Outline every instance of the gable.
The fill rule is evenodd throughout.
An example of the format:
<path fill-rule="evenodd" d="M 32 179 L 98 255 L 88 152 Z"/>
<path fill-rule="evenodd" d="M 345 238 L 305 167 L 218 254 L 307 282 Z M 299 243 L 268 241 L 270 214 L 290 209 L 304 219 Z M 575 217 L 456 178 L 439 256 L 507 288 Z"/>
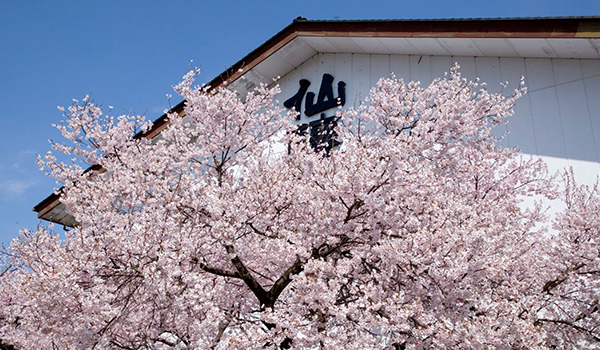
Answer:
<path fill-rule="evenodd" d="M 506 128 L 502 127 L 500 131 L 507 130 L 511 133 L 502 141 L 506 147 L 517 147 L 525 153 L 568 159 L 599 162 L 600 144 L 600 106 L 596 97 L 600 89 L 600 60 L 582 59 L 545 58 L 478 57 L 366 54 L 341 54 L 319 53 L 292 70 L 278 81 L 282 90 L 277 100 L 281 103 L 298 92 L 300 80 L 305 79 L 312 83 L 307 90 L 317 93 L 324 74 L 329 74 L 335 77 L 333 91 L 338 81 L 345 82 L 346 101 L 342 109 L 362 104 L 379 79 L 394 74 L 405 81 L 419 81 L 425 86 L 435 78 L 443 76 L 455 63 L 459 64 L 463 77 L 474 80 L 478 77 L 487 84 L 489 91 L 510 94 L 524 76 L 528 92 L 516 105 L 515 114 Z M 307 116 L 303 109 L 300 123 L 308 123 L 320 116 Z M 334 115 L 338 108 L 332 108 L 326 111 L 327 116 Z M 501 86 L 502 82 L 509 82 L 505 89 Z"/>
<path fill-rule="evenodd" d="M 460 63 L 462 76 L 471 79 L 478 77 L 489 86 L 489 91 L 500 91 L 500 82 L 510 82 L 504 93 L 510 93 L 523 75 L 529 91 L 515 106 L 515 114 L 506 129 L 497 128 L 499 133 L 510 132 L 502 142 L 506 147 L 518 147 L 525 153 L 543 156 L 555 171 L 572 165 L 585 175 L 584 182 L 591 183 L 600 172 L 600 102 L 597 97 L 600 91 L 600 18 L 574 18 L 425 20 L 359 21 L 310 21 L 298 19 L 207 84 L 213 88 L 229 87 L 243 95 L 261 83 L 271 84 L 278 77 L 282 91 L 277 100 L 282 103 L 298 92 L 300 79 L 307 79 L 311 84 L 306 91 L 317 94 L 324 74 L 333 76 L 334 96 L 338 96 L 335 86 L 341 81 L 345 82 L 345 108 L 360 105 L 378 79 L 392 73 L 406 81 L 418 80 L 424 85 L 445 72 L 456 62 Z M 52 194 L 34 208 L 40 218 L 68 225 L 72 224 L 59 200 L 59 195 Z M 168 125 L 166 116 L 161 116 L 148 133 L 135 136 L 153 138 Z M 311 116 L 303 115 L 299 123 L 309 123 L 321 117 L 321 112 Z M 183 116 L 183 101 L 171 110 Z M 323 111 L 327 118 L 335 113 L 335 107 Z"/>

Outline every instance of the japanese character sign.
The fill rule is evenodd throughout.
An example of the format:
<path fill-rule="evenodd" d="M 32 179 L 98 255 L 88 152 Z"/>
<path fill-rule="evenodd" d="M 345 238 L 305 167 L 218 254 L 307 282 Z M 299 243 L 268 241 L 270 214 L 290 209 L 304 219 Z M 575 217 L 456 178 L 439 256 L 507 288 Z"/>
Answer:
<path fill-rule="evenodd" d="M 296 94 L 285 101 L 284 106 L 298 112 L 296 119 L 300 121 L 302 110 L 302 101 L 305 100 L 304 109 L 304 113 L 308 118 L 321 112 L 320 119 L 305 124 L 299 125 L 298 133 L 309 136 L 309 145 L 317 151 L 325 150 L 327 154 L 334 147 L 341 143 L 336 140 L 337 134 L 334 129 L 337 124 L 338 118 L 334 116 L 326 117 L 325 113 L 321 113 L 332 108 L 345 105 L 346 99 L 345 89 L 346 83 L 342 81 L 338 82 L 337 87 L 338 96 L 334 98 L 333 83 L 334 78 L 332 75 L 325 73 L 322 78 L 321 84 L 317 96 L 312 92 L 307 92 L 311 83 L 304 78 L 299 81 L 300 86 Z"/>
<path fill-rule="evenodd" d="M 296 94 L 284 102 L 284 106 L 288 108 L 292 108 L 299 113 L 301 112 L 302 101 L 306 95 L 304 114 L 309 117 L 334 107 L 345 105 L 346 96 L 345 93 L 345 89 L 346 83 L 342 81 L 338 82 L 337 86 L 338 97 L 334 98 L 333 85 L 334 76 L 326 73 L 323 75 L 316 102 L 314 101 L 315 97 L 315 93 L 307 91 L 311 83 L 307 79 L 302 79 L 298 82 L 300 86 Z M 298 121 L 300 118 L 300 114 L 297 117 Z"/>

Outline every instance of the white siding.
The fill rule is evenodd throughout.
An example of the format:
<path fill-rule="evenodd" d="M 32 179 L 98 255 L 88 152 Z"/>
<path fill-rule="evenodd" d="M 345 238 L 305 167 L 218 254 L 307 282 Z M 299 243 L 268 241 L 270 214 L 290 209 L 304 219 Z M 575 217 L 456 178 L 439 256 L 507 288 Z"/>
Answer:
<path fill-rule="evenodd" d="M 569 166 L 575 167 L 580 179 L 590 182 L 600 173 L 600 60 L 594 59 L 481 57 L 438 56 L 334 53 L 319 53 L 285 75 L 280 82 L 282 92 L 278 98 L 281 103 L 296 93 L 299 79 L 308 79 L 311 83 L 309 90 L 317 94 L 323 73 L 334 75 L 334 95 L 337 96 L 337 81 L 346 81 L 346 104 L 344 108 L 360 105 L 379 78 L 388 76 L 392 73 L 406 81 L 417 80 L 426 85 L 433 79 L 442 75 L 456 62 L 461 66 L 460 72 L 468 79 L 480 77 L 482 82 L 486 82 L 489 91 L 510 94 L 524 75 L 528 94 L 519 100 L 515 108 L 515 115 L 510 121 L 508 126 L 495 130 L 499 136 L 508 131 L 508 135 L 502 142 L 504 146 L 517 147 L 525 153 L 543 156 L 550 162 L 553 169 L 559 169 Z M 312 120 L 318 116 L 308 118 L 303 114 L 302 122 Z M 508 80 L 508 86 L 503 89 L 500 84 Z M 335 111 L 331 110 L 326 115 L 332 115 Z M 518 50 L 527 50 L 525 46 Z"/>

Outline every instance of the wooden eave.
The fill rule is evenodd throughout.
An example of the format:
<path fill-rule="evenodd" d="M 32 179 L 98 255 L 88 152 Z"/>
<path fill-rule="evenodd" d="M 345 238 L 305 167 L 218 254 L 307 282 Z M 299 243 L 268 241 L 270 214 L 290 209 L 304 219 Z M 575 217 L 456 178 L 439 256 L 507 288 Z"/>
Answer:
<path fill-rule="evenodd" d="M 543 18 L 443 19 L 423 20 L 315 21 L 298 18 L 290 24 L 208 83 L 209 89 L 217 89 L 235 81 L 277 52 L 298 37 L 320 37 L 333 38 L 337 37 L 374 38 L 520 38 L 524 39 L 547 38 L 584 38 L 593 39 L 600 38 L 600 17 L 551 17 Z M 60 191 L 53 193 L 32 208 L 38 213 L 38 217 L 52 221 L 51 211 L 60 204 Z M 168 124 L 168 118 L 166 113 L 154 121 L 152 128 L 145 133 L 135 134 L 135 138 L 145 137 L 151 139 L 160 133 Z M 184 115 L 185 100 L 174 107 L 168 112 Z"/>

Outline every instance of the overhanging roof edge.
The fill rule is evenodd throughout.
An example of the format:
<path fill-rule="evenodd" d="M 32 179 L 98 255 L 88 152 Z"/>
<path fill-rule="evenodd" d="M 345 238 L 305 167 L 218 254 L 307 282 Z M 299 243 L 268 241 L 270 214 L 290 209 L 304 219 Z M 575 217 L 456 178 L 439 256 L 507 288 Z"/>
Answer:
<path fill-rule="evenodd" d="M 600 38 L 600 16 L 583 16 L 579 17 L 478 18 L 448 19 L 363 20 L 308 20 L 298 17 L 291 23 L 209 82 L 210 89 L 218 89 L 226 82 L 230 84 L 298 36 L 358 36 L 367 37 L 371 36 L 382 37 L 386 36 L 397 37 L 403 36 L 410 37 L 462 37 L 469 36 L 495 38 Z M 56 206 L 59 202 L 60 194 L 53 193 L 32 208 L 39 216 Z M 168 125 L 167 112 L 154 121 L 151 129 L 144 133 L 138 133 L 133 137 L 153 137 Z M 168 112 L 182 114 L 186 101 L 184 99 Z"/>

